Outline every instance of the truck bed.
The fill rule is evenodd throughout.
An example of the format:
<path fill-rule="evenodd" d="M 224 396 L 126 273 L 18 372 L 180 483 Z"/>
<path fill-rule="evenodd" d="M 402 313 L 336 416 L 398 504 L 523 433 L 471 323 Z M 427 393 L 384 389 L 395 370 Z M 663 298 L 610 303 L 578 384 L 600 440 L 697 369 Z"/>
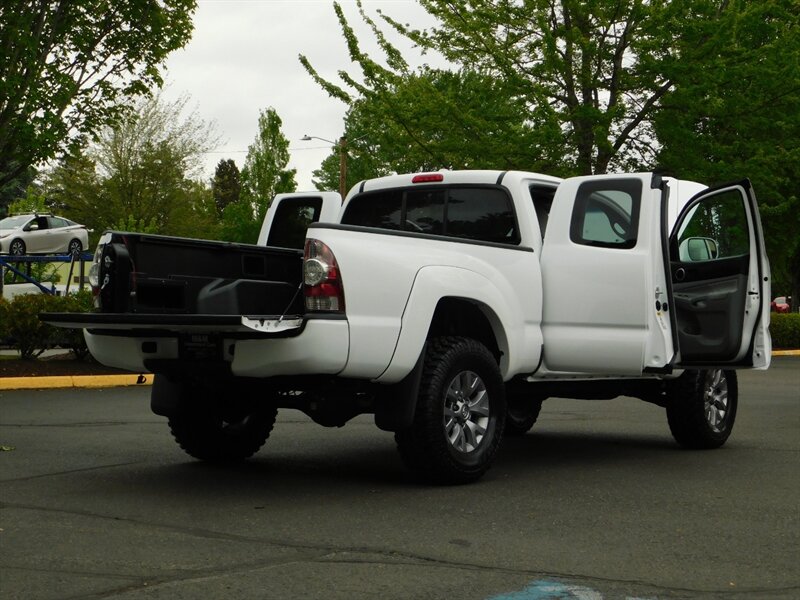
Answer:
<path fill-rule="evenodd" d="M 300 319 L 304 311 L 300 284 L 302 273 L 302 251 L 253 245 L 122 232 L 106 232 L 101 239 L 96 260 L 99 289 L 96 312 L 87 314 L 50 313 L 44 316 L 50 323 L 96 329 L 187 331 L 197 330 L 212 331 L 276 333 Z"/>

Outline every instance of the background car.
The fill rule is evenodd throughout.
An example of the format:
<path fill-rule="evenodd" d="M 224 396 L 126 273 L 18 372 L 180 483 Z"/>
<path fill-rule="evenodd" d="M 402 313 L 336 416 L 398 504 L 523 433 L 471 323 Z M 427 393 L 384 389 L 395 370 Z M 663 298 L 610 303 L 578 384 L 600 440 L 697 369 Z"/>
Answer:
<path fill-rule="evenodd" d="M 791 298 L 788 298 L 784 296 L 776 297 L 771 303 L 771 311 L 779 313 L 790 313 L 790 302 Z"/>
<path fill-rule="evenodd" d="M 22 214 L 8 217 L 0 220 L 0 253 L 13 255 L 63 253 L 69 254 L 80 253 L 88 246 L 88 232 L 87 228 L 68 219 L 48 214 Z"/>

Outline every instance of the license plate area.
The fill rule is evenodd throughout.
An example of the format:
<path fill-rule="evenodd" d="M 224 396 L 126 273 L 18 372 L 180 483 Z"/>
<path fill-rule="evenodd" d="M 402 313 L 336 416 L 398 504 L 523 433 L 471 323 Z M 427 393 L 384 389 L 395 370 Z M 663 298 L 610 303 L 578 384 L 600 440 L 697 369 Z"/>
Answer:
<path fill-rule="evenodd" d="M 223 359 L 223 346 L 221 336 L 210 334 L 184 334 L 179 337 L 179 358 L 186 360 L 209 361 Z"/>

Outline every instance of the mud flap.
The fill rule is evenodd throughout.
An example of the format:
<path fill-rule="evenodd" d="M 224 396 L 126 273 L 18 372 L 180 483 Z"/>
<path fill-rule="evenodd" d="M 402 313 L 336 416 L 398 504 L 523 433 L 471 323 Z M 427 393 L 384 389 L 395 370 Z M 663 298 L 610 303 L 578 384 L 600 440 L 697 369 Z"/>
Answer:
<path fill-rule="evenodd" d="M 151 409 L 154 414 L 162 416 L 169 417 L 175 414 L 180 410 L 182 402 L 184 385 L 175 380 L 172 380 L 163 374 L 155 375 L 151 391 Z"/>
<path fill-rule="evenodd" d="M 409 427 L 413 422 L 418 393 L 423 371 L 423 367 L 427 344 L 426 343 L 412 371 L 401 381 L 392 385 L 380 386 L 381 388 L 376 395 L 375 404 L 375 423 L 378 428 L 385 431 L 397 431 Z"/>

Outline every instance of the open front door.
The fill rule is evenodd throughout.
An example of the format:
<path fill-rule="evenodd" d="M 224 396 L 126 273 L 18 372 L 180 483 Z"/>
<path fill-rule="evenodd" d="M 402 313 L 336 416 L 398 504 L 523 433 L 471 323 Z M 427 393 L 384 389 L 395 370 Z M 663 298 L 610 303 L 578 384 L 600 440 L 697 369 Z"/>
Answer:
<path fill-rule="evenodd" d="M 669 242 L 673 326 L 677 333 L 678 367 L 687 367 L 766 368 L 770 363 L 771 345 L 768 328 L 769 318 L 770 271 L 764 248 L 763 235 L 755 198 L 750 182 L 746 180 L 706 190 L 695 196 L 688 202 L 675 223 Z"/>

